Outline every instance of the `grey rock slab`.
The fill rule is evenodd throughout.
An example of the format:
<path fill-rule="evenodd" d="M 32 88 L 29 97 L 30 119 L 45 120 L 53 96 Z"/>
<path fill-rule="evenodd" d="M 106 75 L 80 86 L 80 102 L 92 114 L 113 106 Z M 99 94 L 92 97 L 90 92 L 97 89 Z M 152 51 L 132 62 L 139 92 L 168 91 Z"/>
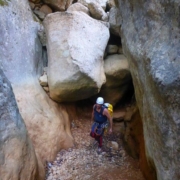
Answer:
<path fill-rule="evenodd" d="M 179 149 L 180 145 L 179 137 L 180 127 L 179 125 L 180 121 L 180 77 L 180 40 L 180 32 L 179 13 L 180 1 L 171 1 L 170 3 L 167 1 L 142 1 L 138 0 L 133 4 L 131 0 L 123 1 L 119 0 L 119 5 L 121 16 L 123 20 L 121 27 L 121 34 L 123 50 L 130 63 L 130 69 L 132 76 L 135 89 L 135 94 L 141 117 L 142 117 L 146 154 L 148 159 L 154 166 L 150 167 L 155 170 L 150 172 L 159 180 L 167 180 L 171 179 L 176 180 L 180 179 L 180 160 L 179 162 L 180 153 Z"/>

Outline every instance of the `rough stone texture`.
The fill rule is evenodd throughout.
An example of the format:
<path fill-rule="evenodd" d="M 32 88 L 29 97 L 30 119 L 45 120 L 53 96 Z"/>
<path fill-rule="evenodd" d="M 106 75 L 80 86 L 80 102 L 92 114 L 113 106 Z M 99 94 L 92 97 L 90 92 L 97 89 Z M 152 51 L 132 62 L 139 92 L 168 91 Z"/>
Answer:
<path fill-rule="evenodd" d="M 117 54 L 118 50 L 118 46 L 114 45 L 108 45 L 106 50 L 107 52 L 107 54 Z"/>
<path fill-rule="evenodd" d="M 44 92 L 49 92 L 49 87 L 44 87 L 42 88 L 46 91 Z"/>
<path fill-rule="evenodd" d="M 88 7 L 88 4 L 93 3 L 98 3 L 105 11 L 106 7 L 107 0 L 79 0 L 76 2 L 82 3 L 80 4 L 84 4 L 83 5 Z"/>
<path fill-rule="evenodd" d="M 34 149 L 29 138 L 27 134 L 26 128 L 22 118 L 19 112 L 15 99 L 11 86 L 1 69 L 0 70 L 0 126 L 0 179 L 3 180 L 11 179 L 12 180 L 24 180 L 24 176 L 28 180 L 34 180 L 38 179 L 38 166 L 36 157 Z"/>
<path fill-rule="evenodd" d="M 72 117 L 74 118 L 72 129 L 72 133 L 75 139 L 76 147 L 66 150 L 61 150 L 58 154 L 56 160 L 52 162 L 48 162 L 47 171 L 47 180 L 59 180 L 57 179 L 66 180 L 127 180 L 145 180 L 140 170 L 139 165 L 138 159 L 134 159 L 126 154 L 122 141 L 120 127 L 124 125 L 121 123 L 117 123 L 113 125 L 113 134 L 110 135 L 106 132 L 103 137 L 103 148 L 101 153 L 97 153 L 98 148 L 98 144 L 89 136 L 89 119 L 91 118 L 92 106 L 87 112 L 87 110 L 79 114 L 77 118 Z M 113 141 L 117 142 L 119 147 L 114 150 L 113 148 L 109 148 L 107 145 Z"/>
<path fill-rule="evenodd" d="M 46 14 L 38 10 L 34 10 L 35 15 L 41 20 L 45 20 L 44 19 L 46 15 Z"/>
<path fill-rule="evenodd" d="M 34 3 L 40 3 L 41 0 L 30 0 Z"/>
<path fill-rule="evenodd" d="M 109 38 L 109 30 L 105 25 L 98 21 L 93 19 L 84 13 L 82 12 L 74 12 L 72 13 L 55 13 L 47 16 L 44 22 L 47 36 L 48 63 L 48 81 L 50 92 L 51 98 L 55 100 L 60 102 L 65 101 L 74 101 L 84 99 L 89 97 L 95 94 L 97 94 L 103 83 L 105 83 L 105 77 L 103 65 L 103 56 L 106 45 Z"/>
<path fill-rule="evenodd" d="M 180 115 L 179 108 L 180 110 L 180 50 L 180 28 L 179 13 L 180 1 L 153 1 L 137 0 L 136 2 L 129 0 L 123 1 L 119 0 L 119 6 L 123 21 L 122 25 L 121 34 L 123 50 L 130 63 L 130 69 L 132 74 L 136 97 L 143 123 L 146 154 L 149 163 L 154 164 L 157 174 L 157 180 L 167 180 L 171 179 L 176 180 L 180 179 L 180 144 L 179 140 L 180 130 L 180 123 L 179 119 Z"/>
<path fill-rule="evenodd" d="M 54 9 L 60 11 L 64 11 L 72 4 L 73 0 L 43 0 L 43 2 L 47 4 L 53 8 Z"/>
<path fill-rule="evenodd" d="M 110 141 L 107 143 L 107 147 L 111 148 L 116 151 L 119 149 L 119 146 L 117 142 L 114 141 Z"/>
<path fill-rule="evenodd" d="M 35 4 L 31 2 L 29 2 L 29 4 L 32 10 L 34 10 L 35 6 Z"/>
<path fill-rule="evenodd" d="M 46 36 L 45 31 L 43 26 L 41 26 L 38 31 L 38 36 L 40 41 L 42 45 L 42 46 L 46 46 Z"/>
<path fill-rule="evenodd" d="M 70 126 L 66 112 L 50 99 L 39 84 L 38 79 L 42 73 L 43 67 L 42 47 L 37 34 L 40 27 L 38 22 L 36 22 L 36 18 L 33 18 L 28 2 L 26 0 L 22 0 L 20 4 L 18 0 L 14 0 L 9 2 L 8 6 L 0 6 L 0 62 L 4 72 L 12 84 L 13 89 L 20 112 L 24 120 L 31 140 L 34 146 L 39 165 L 41 165 L 46 160 L 53 160 L 58 150 L 72 145 L 72 138 L 70 132 Z M 40 175 L 44 176 L 44 172 L 42 170 Z"/>
<path fill-rule="evenodd" d="M 121 35 L 120 34 L 120 28 L 122 21 L 122 20 L 121 16 L 119 12 L 119 8 L 115 7 L 112 7 L 110 10 L 109 15 L 110 31 L 111 33 L 117 36 Z"/>
<path fill-rule="evenodd" d="M 118 50 L 118 54 L 123 54 L 123 50 L 121 46 L 120 46 Z"/>
<path fill-rule="evenodd" d="M 89 15 L 89 9 L 85 6 L 80 3 L 75 3 L 71 5 L 67 10 L 68 12 L 77 11 L 81 11 Z"/>
<path fill-rule="evenodd" d="M 127 59 L 124 55 L 119 55 L 115 54 L 117 55 L 109 55 L 105 60 L 104 66 L 106 78 L 106 83 L 103 85 L 99 94 L 100 95 L 108 102 L 114 105 L 121 99 L 126 92 L 129 86 L 129 84 L 131 80 L 131 76 Z"/>
<path fill-rule="evenodd" d="M 52 9 L 48 6 L 46 5 L 44 5 L 38 10 L 44 13 L 46 15 L 52 13 Z"/>
<path fill-rule="evenodd" d="M 44 75 L 40 77 L 39 80 L 40 85 L 46 87 L 48 86 L 47 74 L 42 74 Z"/>
<path fill-rule="evenodd" d="M 130 105 L 125 108 L 124 122 L 124 126 L 125 128 L 123 134 L 123 143 L 127 153 L 136 159 L 139 159 L 139 165 L 142 172 L 146 180 L 151 180 L 156 179 L 156 174 L 154 171 L 154 170 L 147 160 L 145 152 L 145 145 L 143 131 L 143 126 L 141 118 L 136 103 Z"/>
<path fill-rule="evenodd" d="M 107 9 L 109 9 L 109 11 L 112 7 L 116 7 L 116 4 L 114 0 L 107 0 Z"/>
<path fill-rule="evenodd" d="M 98 20 L 107 21 L 108 21 L 108 15 L 107 14 L 99 4 L 94 2 L 92 2 L 88 4 L 88 6 L 90 13 L 92 17 Z"/>

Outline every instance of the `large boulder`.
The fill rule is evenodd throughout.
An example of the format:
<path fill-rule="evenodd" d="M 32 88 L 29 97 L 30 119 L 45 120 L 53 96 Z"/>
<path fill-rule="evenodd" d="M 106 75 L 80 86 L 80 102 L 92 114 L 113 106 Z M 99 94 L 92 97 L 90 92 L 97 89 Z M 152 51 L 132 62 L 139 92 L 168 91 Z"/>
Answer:
<path fill-rule="evenodd" d="M 107 0 L 78 0 L 76 1 L 82 4 L 84 4 L 82 5 L 89 7 L 87 6 L 91 3 L 98 3 L 105 11 L 106 7 Z"/>
<path fill-rule="evenodd" d="M 75 3 L 71 5 L 67 10 L 69 12 L 77 11 L 81 11 L 89 15 L 89 9 L 85 6 L 80 3 Z"/>
<path fill-rule="evenodd" d="M 120 55 L 116 54 L 117 55 L 109 55 L 105 60 L 104 66 L 106 78 L 106 82 L 102 87 L 99 95 L 101 95 L 105 100 L 113 105 L 114 105 L 119 101 L 122 99 L 122 98 L 126 93 L 130 85 L 131 81 L 131 75 L 129 69 L 129 65 L 127 59 L 124 55 Z"/>
<path fill-rule="evenodd" d="M 122 21 L 121 14 L 120 16 L 119 8 L 117 7 L 112 7 L 109 12 L 109 16 L 110 30 L 111 33 L 117 36 L 120 36 L 120 28 Z"/>
<path fill-rule="evenodd" d="M 93 95 L 98 93 L 103 83 L 105 83 L 105 77 L 103 65 L 103 56 L 109 37 L 109 30 L 104 24 L 99 21 L 93 19 L 84 13 L 82 12 L 76 12 L 70 13 L 64 12 L 66 13 L 55 13 L 47 16 L 44 22 L 47 36 L 48 63 L 48 82 L 50 93 L 51 98 L 58 102 L 69 101 L 74 101 L 78 100 L 85 99 Z"/>
<path fill-rule="evenodd" d="M 43 0 L 43 2 L 47 4 L 53 8 L 54 9 L 60 11 L 64 11 L 72 4 L 73 0 Z"/>
<path fill-rule="evenodd" d="M 167 180 L 171 179 L 176 180 L 180 180 L 180 163 L 179 159 L 180 155 L 180 143 L 179 139 L 180 129 L 180 70 L 179 72 L 180 66 L 180 30 L 179 13 L 180 1 L 156 1 L 137 0 L 136 3 L 130 0 L 125 1 L 119 0 L 119 6 L 121 14 L 123 20 L 121 28 L 121 34 L 123 50 L 130 63 L 130 68 L 134 84 L 137 103 L 140 110 L 140 114 L 142 118 L 145 143 L 146 154 L 148 161 L 156 171 L 158 180 Z"/>
<path fill-rule="evenodd" d="M 40 26 L 36 18 L 32 17 L 32 13 L 29 6 L 28 1 L 23 0 L 20 4 L 18 0 L 8 1 L 8 6 L 0 6 L 0 62 L 4 72 L 12 84 L 13 89 L 20 112 L 25 122 L 29 135 L 34 147 L 39 164 L 43 163 L 47 160 L 53 160 L 60 149 L 72 146 L 72 137 L 70 131 L 69 119 L 65 110 L 51 100 L 40 85 L 38 80 L 43 71 L 43 64 L 42 47 L 37 34 Z M 45 174 L 42 170 L 41 175 L 44 176 Z"/>
<path fill-rule="evenodd" d="M 44 5 L 38 10 L 44 13 L 46 15 L 52 13 L 52 9 L 48 6 L 46 5 Z"/>
<path fill-rule="evenodd" d="M 26 128 L 23 120 L 19 112 L 13 92 L 10 84 L 1 69 L 0 70 L 0 126 L 0 179 L 3 180 L 11 179 L 12 180 L 22 180 L 26 177 L 27 180 L 32 180 L 41 179 L 39 177 L 38 166 L 36 157 L 34 149 L 28 136 Z M 43 172 L 43 169 L 40 170 Z"/>
<path fill-rule="evenodd" d="M 92 2 L 88 4 L 88 6 L 90 13 L 92 17 L 98 20 L 107 21 L 108 21 L 108 16 L 106 12 L 104 10 L 98 3 Z"/>

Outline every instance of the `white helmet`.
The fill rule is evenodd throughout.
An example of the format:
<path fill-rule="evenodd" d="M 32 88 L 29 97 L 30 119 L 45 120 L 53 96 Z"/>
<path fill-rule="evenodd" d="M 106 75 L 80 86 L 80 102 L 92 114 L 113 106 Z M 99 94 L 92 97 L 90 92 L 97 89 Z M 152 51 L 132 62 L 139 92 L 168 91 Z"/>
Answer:
<path fill-rule="evenodd" d="M 96 101 L 96 103 L 102 105 L 104 103 L 104 99 L 102 97 L 98 97 Z"/>

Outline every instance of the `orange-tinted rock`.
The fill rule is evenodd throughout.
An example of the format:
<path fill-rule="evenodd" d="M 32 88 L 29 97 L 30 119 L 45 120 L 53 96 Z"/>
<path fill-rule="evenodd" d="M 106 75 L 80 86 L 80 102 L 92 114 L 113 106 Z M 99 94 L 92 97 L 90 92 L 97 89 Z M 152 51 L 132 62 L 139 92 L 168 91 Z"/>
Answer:
<path fill-rule="evenodd" d="M 48 6 L 46 5 L 44 5 L 38 10 L 44 13 L 46 15 L 52 13 L 52 9 Z"/>
<path fill-rule="evenodd" d="M 125 127 L 124 141 L 125 147 L 127 151 L 132 157 L 137 158 L 139 159 L 140 167 L 141 170 L 146 180 L 155 180 L 156 178 L 156 172 L 155 168 L 150 159 L 147 158 L 145 152 L 145 146 L 143 130 L 143 126 L 141 118 L 139 112 L 136 107 L 133 106 L 129 111 L 127 111 L 128 116 L 125 116 L 125 123 L 126 129 Z"/>

